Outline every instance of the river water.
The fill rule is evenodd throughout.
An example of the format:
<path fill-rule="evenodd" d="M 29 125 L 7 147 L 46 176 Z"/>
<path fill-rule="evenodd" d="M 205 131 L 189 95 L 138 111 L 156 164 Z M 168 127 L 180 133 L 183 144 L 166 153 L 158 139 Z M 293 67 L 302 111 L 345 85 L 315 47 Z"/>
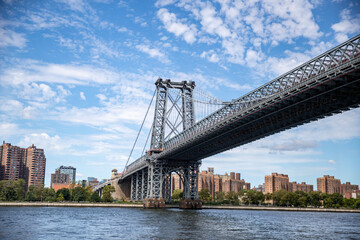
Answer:
<path fill-rule="evenodd" d="M 153 209 L 123 208 L 81 208 L 59 207 L 0 207 L 0 239 L 96 239 L 229 239 L 355 239 L 360 239 L 360 214 L 354 213 L 296 212 L 266 211 L 238 210 L 207 210 Z"/>

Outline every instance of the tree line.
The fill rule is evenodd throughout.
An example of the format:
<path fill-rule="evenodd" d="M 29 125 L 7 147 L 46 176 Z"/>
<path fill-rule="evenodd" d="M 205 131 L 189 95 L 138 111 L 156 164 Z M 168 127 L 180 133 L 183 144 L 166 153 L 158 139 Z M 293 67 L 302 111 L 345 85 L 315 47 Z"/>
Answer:
<path fill-rule="evenodd" d="M 100 197 L 98 193 L 93 191 L 92 186 L 85 186 L 85 187 L 80 184 L 72 184 L 70 189 L 66 188 L 62 188 L 55 192 L 55 190 L 51 188 L 44 187 L 43 185 L 33 185 L 29 187 L 28 191 L 25 191 L 25 180 L 19 179 L 15 181 L 11 180 L 4 180 L 0 181 L 0 201 L 27 201 L 34 202 L 38 201 L 55 202 L 71 201 L 76 202 L 112 202 L 113 200 L 110 194 L 116 190 L 113 186 L 105 186 L 102 192 L 102 197 Z"/>
<path fill-rule="evenodd" d="M 280 190 L 273 193 L 264 194 L 261 192 L 253 190 L 243 190 L 237 193 L 231 191 L 226 193 L 222 192 L 216 192 L 214 200 L 208 189 L 203 189 L 199 191 L 199 199 L 205 204 L 215 204 L 244 205 L 268 205 L 271 203 L 275 206 L 298 207 L 314 207 L 337 208 L 347 208 L 360 209 L 360 198 L 354 199 L 346 199 L 340 193 L 329 194 L 313 191 L 308 193 L 301 191 L 292 192 L 284 190 Z M 179 201 L 183 196 L 182 190 L 178 189 L 173 191 L 172 198 L 173 201 Z"/>

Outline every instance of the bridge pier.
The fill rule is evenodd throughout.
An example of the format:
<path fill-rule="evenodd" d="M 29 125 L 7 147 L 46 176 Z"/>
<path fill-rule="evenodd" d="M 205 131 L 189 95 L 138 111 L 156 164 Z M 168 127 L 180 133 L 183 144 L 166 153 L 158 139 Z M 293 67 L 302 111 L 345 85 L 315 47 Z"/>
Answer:
<path fill-rule="evenodd" d="M 198 194 L 198 181 L 199 167 L 202 161 L 181 162 L 174 165 L 167 161 L 161 161 L 158 160 L 154 161 L 149 161 L 148 170 L 147 174 L 148 178 L 146 183 L 147 187 L 147 195 L 143 195 L 144 208 L 165 208 L 165 202 L 171 200 L 171 172 L 177 171 L 183 181 L 184 191 L 184 199 L 181 200 L 179 207 L 185 209 L 202 209 L 202 203 L 199 199 Z M 135 189 L 135 183 L 139 183 L 138 178 L 140 171 L 131 176 L 134 188 Z"/>
<path fill-rule="evenodd" d="M 143 204 L 144 202 L 144 208 L 165 208 L 165 200 L 162 198 L 157 199 L 151 198 L 146 198 L 148 199 L 144 199 Z"/>
<path fill-rule="evenodd" d="M 179 208 L 184 209 L 201 209 L 202 207 L 202 203 L 199 199 L 198 194 L 198 181 L 199 167 L 201 163 L 201 161 L 196 161 L 194 162 L 190 162 L 189 165 L 183 168 L 182 172 L 184 191 L 184 198 L 180 201 Z"/>
<path fill-rule="evenodd" d="M 182 199 L 179 204 L 179 208 L 182 209 L 202 209 L 202 203 L 200 199 Z"/>

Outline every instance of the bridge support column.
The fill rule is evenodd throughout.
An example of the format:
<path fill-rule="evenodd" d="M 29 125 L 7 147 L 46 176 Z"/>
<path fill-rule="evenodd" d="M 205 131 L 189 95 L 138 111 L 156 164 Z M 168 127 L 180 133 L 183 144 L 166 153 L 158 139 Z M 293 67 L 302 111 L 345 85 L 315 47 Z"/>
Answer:
<path fill-rule="evenodd" d="M 179 208 L 188 209 L 201 209 L 202 207 L 202 203 L 199 198 L 198 193 L 198 181 L 199 167 L 201 163 L 200 161 L 195 161 L 197 162 L 192 163 L 188 166 L 184 168 L 183 173 L 184 188 L 184 192 L 183 199 L 180 201 Z"/>
<path fill-rule="evenodd" d="M 154 161 L 154 162 L 150 163 L 148 169 L 148 189 L 147 196 L 144 200 L 144 208 L 164 208 L 165 206 L 165 201 L 162 194 L 162 190 L 165 173 L 164 175 L 164 167 L 162 163 Z"/>

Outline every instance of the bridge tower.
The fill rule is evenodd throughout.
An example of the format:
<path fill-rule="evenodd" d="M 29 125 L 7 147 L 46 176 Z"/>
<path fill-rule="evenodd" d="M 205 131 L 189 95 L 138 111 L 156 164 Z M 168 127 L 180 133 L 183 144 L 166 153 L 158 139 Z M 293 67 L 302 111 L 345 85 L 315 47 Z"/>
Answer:
<path fill-rule="evenodd" d="M 144 200 L 144 207 L 163 207 L 166 200 L 171 200 L 171 173 L 175 172 L 179 174 L 183 182 L 184 190 L 184 198 L 180 204 L 180 207 L 187 208 L 201 208 L 201 203 L 198 198 L 198 173 L 201 160 L 193 161 L 171 161 L 171 159 L 162 159 L 158 158 L 158 154 L 164 150 L 164 142 L 173 136 L 191 127 L 195 124 L 195 120 L 193 96 L 193 91 L 196 84 L 192 81 L 173 82 L 168 79 L 165 80 L 159 79 L 155 82 L 157 93 L 150 149 L 147 154 L 148 156 L 147 160 L 148 162 L 146 198 Z M 180 121 L 170 122 L 170 112 L 175 112 Z M 175 91 L 178 95 L 172 96 L 168 93 L 170 89 Z"/>

